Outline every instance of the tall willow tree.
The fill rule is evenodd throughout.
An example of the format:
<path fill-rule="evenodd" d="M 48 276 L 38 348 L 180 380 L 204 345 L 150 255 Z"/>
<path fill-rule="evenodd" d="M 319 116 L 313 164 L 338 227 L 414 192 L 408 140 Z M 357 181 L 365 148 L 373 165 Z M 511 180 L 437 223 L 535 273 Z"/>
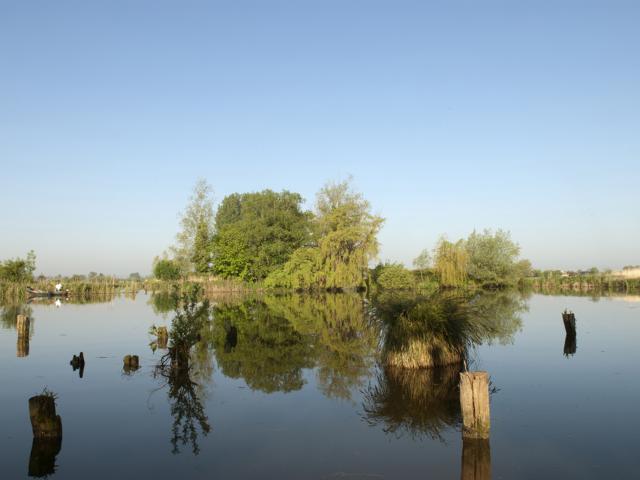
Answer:
<path fill-rule="evenodd" d="M 213 210 L 212 187 L 203 179 L 199 179 L 195 185 L 188 204 L 183 213 L 180 221 L 181 229 L 176 237 L 176 245 L 171 248 L 174 258 L 184 273 L 196 270 L 196 264 L 206 253 L 202 250 L 208 250 L 208 246 L 202 240 L 203 235 L 208 238 L 212 235 L 214 227 L 213 221 L 214 217 Z"/>
<path fill-rule="evenodd" d="M 267 285 L 298 288 L 321 288 L 332 289 L 362 287 L 365 283 L 369 262 L 377 256 L 379 245 L 376 237 L 385 219 L 371 213 L 371 205 L 360 193 L 354 191 L 348 180 L 338 183 L 328 183 L 317 193 L 316 206 L 316 215 L 313 222 L 314 240 L 311 247 L 295 252 L 287 264 L 273 273 L 267 280 Z"/>
<path fill-rule="evenodd" d="M 455 243 L 450 242 L 445 238 L 441 238 L 434 250 L 434 269 L 439 276 L 441 285 L 451 287 L 456 287 L 461 286 L 467 281 L 468 260 L 468 256 L 464 240 L 460 240 Z"/>

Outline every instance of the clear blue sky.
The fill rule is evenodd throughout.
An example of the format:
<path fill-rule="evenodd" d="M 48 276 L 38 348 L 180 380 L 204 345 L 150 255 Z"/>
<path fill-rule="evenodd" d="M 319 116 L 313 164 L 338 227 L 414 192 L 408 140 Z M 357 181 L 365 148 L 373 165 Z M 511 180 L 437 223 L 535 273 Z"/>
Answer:
<path fill-rule="evenodd" d="M 302 193 L 311 206 L 316 190 L 327 180 L 354 176 L 355 184 L 387 220 L 381 235 L 381 259 L 409 263 L 423 247 L 431 247 L 442 232 L 455 239 L 483 227 L 508 229 L 535 266 L 545 268 L 616 267 L 640 261 L 640 1 L 385 1 L 170 1 L 154 0 L 56 1 L 0 0 L 0 104 L 1 220 L 0 259 L 37 251 L 39 272 L 47 274 L 149 272 L 152 258 L 172 243 L 181 211 L 198 176 L 207 178 L 219 199 L 232 192 L 284 188 Z"/>

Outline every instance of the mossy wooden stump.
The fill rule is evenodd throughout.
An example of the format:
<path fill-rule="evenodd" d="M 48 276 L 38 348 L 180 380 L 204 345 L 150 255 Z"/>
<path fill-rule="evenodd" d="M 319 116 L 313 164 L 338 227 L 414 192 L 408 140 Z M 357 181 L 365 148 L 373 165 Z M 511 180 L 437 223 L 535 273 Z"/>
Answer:
<path fill-rule="evenodd" d="M 490 432 L 490 415 L 489 392 L 489 376 L 487 372 L 477 371 L 479 372 L 464 372 L 460 373 L 460 400 L 463 419 L 463 437 L 477 439 L 488 439 Z"/>
<path fill-rule="evenodd" d="M 139 369 L 139 357 L 136 355 L 126 355 L 123 359 L 123 370 L 127 373 L 135 371 Z"/>
<path fill-rule="evenodd" d="M 156 331 L 157 339 L 157 344 L 158 348 L 165 349 L 167 348 L 169 336 L 168 332 L 167 327 L 161 326 L 163 327 L 158 327 Z"/>
<path fill-rule="evenodd" d="M 462 462 L 461 471 L 461 480 L 491 480 L 491 461 L 490 444 L 489 440 L 481 439 L 463 438 Z"/>
<path fill-rule="evenodd" d="M 60 416 L 56 414 L 55 399 L 53 395 L 48 395 L 47 394 L 34 396 L 29 399 L 29 412 L 32 428 L 34 438 L 45 439 L 54 439 L 62 437 L 62 428 Z"/>
<path fill-rule="evenodd" d="M 29 345 L 30 323 L 30 319 L 24 315 L 18 315 L 17 319 L 16 327 L 18 335 L 17 338 L 16 357 L 25 357 L 29 355 Z"/>

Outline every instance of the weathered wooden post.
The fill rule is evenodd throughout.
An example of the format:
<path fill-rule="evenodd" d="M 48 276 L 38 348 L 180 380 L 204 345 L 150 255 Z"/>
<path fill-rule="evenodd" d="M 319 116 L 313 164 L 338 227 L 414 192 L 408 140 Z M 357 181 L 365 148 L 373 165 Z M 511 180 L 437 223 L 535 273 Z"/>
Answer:
<path fill-rule="evenodd" d="M 576 335 L 576 324 L 575 317 L 574 313 L 565 309 L 566 310 L 562 313 L 562 317 L 566 333 Z"/>
<path fill-rule="evenodd" d="M 45 439 L 53 439 L 62 437 L 62 428 L 60 416 L 56 414 L 55 399 L 54 395 L 50 394 L 42 394 L 29 398 L 29 412 L 32 428 L 34 438 Z"/>
<path fill-rule="evenodd" d="M 167 328 L 168 327 L 162 326 L 156 329 L 157 340 L 157 344 L 158 348 L 165 349 L 167 348 L 169 336 Z"/>
<path fill-rule="evenodd" d="M 475 439 L 488 439 L 490 431 L 489 374 L 483 371 L 476 372 L 460 372 L 460 400 L 463 419 L 463 437 Z"/>
<path fill-rule="evenodd" d="M 17 346 L 16 357 L 24 357 L 28 356 L 29 352 L 30 319 L 24 315 L 18 315 L 16 327 L 18 336 L 17 337 Z"/>
<path fill-rule="evenodd" d="M 461 480 L 491 480 L 491 463 L 490 442 L 486 439 L 463 438 L 462 462 L 461 471 Z"/>

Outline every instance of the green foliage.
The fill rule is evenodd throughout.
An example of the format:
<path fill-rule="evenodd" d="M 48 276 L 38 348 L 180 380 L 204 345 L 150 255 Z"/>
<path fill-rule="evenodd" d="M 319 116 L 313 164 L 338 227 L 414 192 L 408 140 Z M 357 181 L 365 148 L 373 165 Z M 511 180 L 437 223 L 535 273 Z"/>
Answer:
<path fill-rule="evenodd" d="M 348 181 L 338 183 L 330 183 L 324 186 L 317 195 L 316 206 L 316 214 L 313 224 L 314 236 L 314 245 L 294 257 L 269 279 L 268 284 L 279 286 L 299 285 L 323 289 L 335 289 L 364 287 L 369 263 L 378 253 L 377 235 L 384 221 L 381 217 L 372 214 L 370 205 L 361 194 L 353 191 Z M 297 278 L 294 280 L 286 280 L 292 276 Z"/>
<path fill-rule="evenodd" d="M 153 271 L 154 275 L 157 279 L 168 281 L 178 280 L 181 276 L 181 270 L 179 265 L 176 261 L 167 259 L 159 259 L 154 265 Z"/>
<path fill-rule="evenodd" d="M 27 254 L 26 258 L 18 258 L 6 260 L 0 264 L 0 280 L 9 282 L 20 283 L 24 283 L 33 281 L 33 274 L 35 270 L 35 266 L 36 256 L 32 249 Z"/>
<path fill-rule="evenodd" d="M 483 286 L 495 286 L 512 285 L 517 283 L 523 265 L 518 265 L 517 260 L 519 253 L 519 246 L 512 241 L 508 232 L 498 230 L 494 233 L 488 229 L 481 233 L 473 231 L 466 241 L 466 247 L 469 259 L 468 268 L 469 277 Z"/>
<path fill-rule="evenodd" d="M 316 280 L 316 276 L 319 270 L 320 261 L 318 248 L 299 248 L 293 253 L 288 262 L 284 264 L 281 268 L 274 271 L 266 278 L 264 283 L 267 288 L 285 288 L 297 290 L 309 290 L 314 287 Z"/>
<path fill-rule="evenodd" d="M 238 277 L 249 282 L 263 279 L 287 261 L 295 250 L 309 242 L 310 234 L 310 214 L 301 210 L 303 199 L 299 194 L 286 191 L 278 193 L 267 189 L 261 192 L 229 195 L 222 202 L 216 215 L 216 234 L 213 239 L 213 268 L 215 273 L 223 277 Z"/>
<path fill-rule="evenodd" d="M 467 279 L 468 261 L 468 255 L 466 250 L 464 241 L 460 240 L 454 244 L 443 237 L 439 241 L 435 249 L 434 269 L 437 273 L 441 284 L 446 287 L 459 287 L 464 285 Z"/>
<path fill-rule="evenodd" d="M 375 310 L 387 327 L 382 355 L 385 365 L 408 368 L 418 368 L 460 363 L 465 359 L 469 348 L 496 339 L 501 343 L 509 343 L 522 324 L 519 314 L 527 308 L 521 296 L 509 291 L 494 293 L 483 293 L 472 296 L 453 295 L 448 292 L 430 296 L 380 295 L 374 298 Z"/>
<path fill-rule="evenodd" d="M 193 266 L 196 273 L 203 274 L 210 272 L 211 257 L 210 246 L 211 241 L 210 234 L 210 227 L 204 219 L 201 219 L 197 227 L 194 243 L 192 261 Z"/>
<path fill-rule="evenodd" d="M 377 274 L 376 282 L 379 287 L 385 290 L 395 290 L 410 289 L 414 288 L 415 283 L 413 274 L 402 265 L 400 264 L 385 264 L 382 268 L 378 275 Z"/>
<path fill-rule="evenodd" d="M 208 239 L 213 232 L 213 209 L 212 188 L 203 178 L 196 182 L 191 196 L 180 221 L 181 229 L 176 237 L 176 245 L 171 248 L 174 258 L 182 273 L 187 273 L 195 270 L 194 260 L 201 258 L 202 252 L 202 245 L 198 244 L 199 251 L 196 251 L 196 243 L 202 240 L 197 240 L 198 235 L 204 236 Z"/>

